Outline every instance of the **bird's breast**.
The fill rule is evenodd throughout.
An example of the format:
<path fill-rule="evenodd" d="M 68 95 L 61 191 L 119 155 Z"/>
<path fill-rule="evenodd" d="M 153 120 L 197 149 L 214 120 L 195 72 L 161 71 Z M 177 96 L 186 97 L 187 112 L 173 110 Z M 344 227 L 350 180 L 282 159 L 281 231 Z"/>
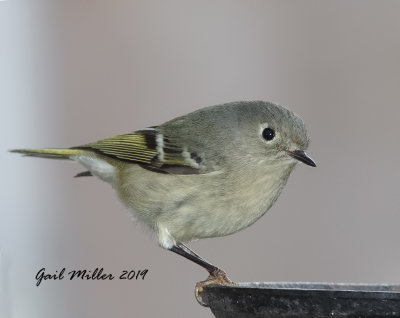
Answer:
<path fill-rule="evenodd" d="M 180 175 L 160 174 L 132 165 L 122 175 L 116 187 L 122 201 L 130 208 L 136 217 L 157 231 L 157 225 L 161 225 L 179 242 L 186 242 L 193 239 L 223 236 L 234 233 L 250 225 L 260 218 L 271 206 L 277 198 L 286 182 L 292 168 L 288 167 L 277 169 L 273 167 L 264 167 L 222 171 L 198 175 Z"/>

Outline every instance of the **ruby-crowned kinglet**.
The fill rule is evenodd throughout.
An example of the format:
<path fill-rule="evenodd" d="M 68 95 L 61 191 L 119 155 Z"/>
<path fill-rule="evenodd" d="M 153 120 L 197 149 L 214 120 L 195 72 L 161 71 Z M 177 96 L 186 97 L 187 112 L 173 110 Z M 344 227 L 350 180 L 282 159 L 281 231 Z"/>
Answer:
<path fill-rule="evenodd" d="M 314 167 L 314 161 L 304 153 L 309 141 L 303 121 L 292 112 L 278 105 L 261 101 L 229 103 L 201 109 L 158 126 L 101 140 L 80 146 L 66 149 L 51 148 L 41 149 L 19 149 L 11 151 L 31 156 L 50 158 L 73 159 L 89 170 L 76 176 L 94 175 L 111 184 L 116 190 L 122 202 L 130 209 L 133 216 L 155 232 L 160 245 L 193 261 L 207 269 L 210 275 L 206 283 L 213 282 L 230 283 L 224 272 L 203 259 L 183 244 L 195 239 L 225 236 L 247 227 L 264 215 L 278 197 L 296 163 L 300 161 Z"/>

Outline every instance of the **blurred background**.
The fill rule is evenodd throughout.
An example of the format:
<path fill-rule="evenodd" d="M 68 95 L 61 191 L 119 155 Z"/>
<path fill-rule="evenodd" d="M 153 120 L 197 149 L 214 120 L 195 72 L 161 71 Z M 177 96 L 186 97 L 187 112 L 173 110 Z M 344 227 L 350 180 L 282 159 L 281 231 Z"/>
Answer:
<path fill-rule="evenodd" d="M 352 0 L 326 1 L 177 1 L 90 1 L 10 0 L 0 2 L 0 122 L 1 202 L 0 215 L 0 317 L 212 317 L 210 310 L 197 304 L 193 292 L 195 283 L 206 278 L 206 272 L 190 262 L 160 248 L 150 234 L 139 224 L 134 224 L 111 188 L 95 178 L 73 178 L 82 168 L 70 162 L 32 159 L 8 153 L 8 149 L 26 147 L 69 147 L 158 124 L 201 107 L 237 100 L 268 100 L 284 105 L 300 115 L 307 125 L 311 138 L 309 153 L 319 166 L 314 169 L 299 163 L 276 205 L 257 223 L 236 235 L 193 242 L 190 246 L 202 256 L 225 269 L 234 281 L 313 281 L 380 283 L 400 283 L 400 230 L 399 160 L 400 80 L 400 2 Z M 150 270 L 144 280 L 82 281 L 78 280 L 46 281 L 36 288 L 35 275 L 43 266 L 49 274 L 62 270 L 105 268 L 105 272 L 117 275 L 124 270 Z"/>

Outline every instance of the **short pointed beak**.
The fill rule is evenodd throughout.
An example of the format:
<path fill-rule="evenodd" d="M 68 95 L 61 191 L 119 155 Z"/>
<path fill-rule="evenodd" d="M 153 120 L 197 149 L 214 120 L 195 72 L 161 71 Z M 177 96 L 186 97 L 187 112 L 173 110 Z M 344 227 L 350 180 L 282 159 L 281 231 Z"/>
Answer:
<path fill-rule="evenodd" d="M 295 159 L 296 159 L 310 166 L 315 167 L 316 167 L 316 163 L 302 150 L 296 150 L 292 151 L 287 151 L 288 154 Z"/>

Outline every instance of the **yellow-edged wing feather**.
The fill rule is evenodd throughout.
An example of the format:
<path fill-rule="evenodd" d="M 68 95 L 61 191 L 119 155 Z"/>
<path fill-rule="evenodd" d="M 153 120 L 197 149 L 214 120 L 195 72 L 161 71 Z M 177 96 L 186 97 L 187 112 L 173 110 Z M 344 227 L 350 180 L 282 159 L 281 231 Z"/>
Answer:
<path fill-rule="evenodd" d="M 193 162 L 188 161 L 182 154 L 182 148 L 169 142 L 167 138 L 153 129 L 149 129 L 115 136 L 77 147 L 72 148 L 92 151 L 103 156 L 109 157 L 116 160 L 140 164 L 144 167 L 153 170 L 171 173 L 186 174 L 199 173 L 197 168 L 193 167 Z"/>
<path fill-rule="evenodd" d="M 152 130 L 146 131 L 146 130 L 125 134 L 115 136 L 77 147 L 73 147 L 76 149 L 81 149 L 90 150 L 104 156 L 119 160 L 138 163 L 150 164 L 156 160 L 158 153 L 155 138 L 156 134 Z"/>

